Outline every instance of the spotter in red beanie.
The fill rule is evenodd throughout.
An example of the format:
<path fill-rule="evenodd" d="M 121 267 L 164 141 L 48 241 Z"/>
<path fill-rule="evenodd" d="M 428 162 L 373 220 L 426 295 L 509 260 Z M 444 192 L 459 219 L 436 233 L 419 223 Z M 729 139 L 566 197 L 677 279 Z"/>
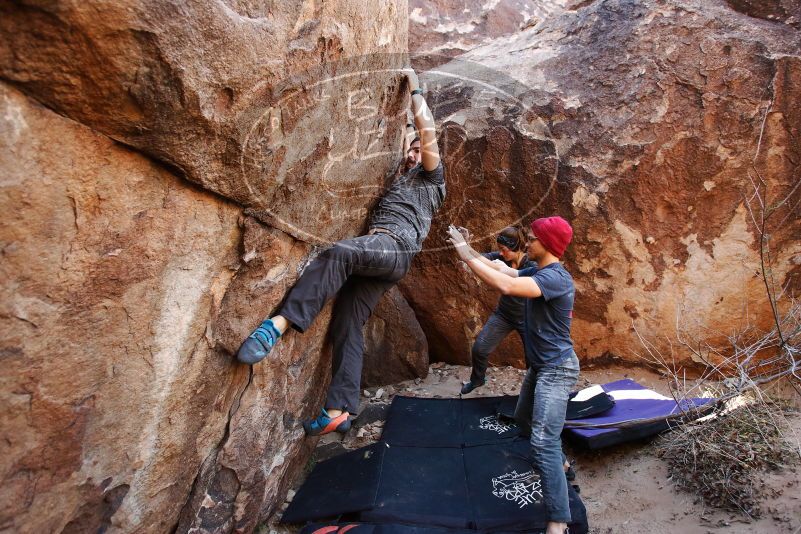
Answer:
<path fill-rule="evenodd" d="M 568 222 L 559 216 L 551 216 L 553 217 L 540 218 L 531 222 L 531 229 L 534 234 L 542 244 L 543 247 L 559 259 L 564 254 L 565 250 L 572 239 L 573 233 L 572 228 Z"/>

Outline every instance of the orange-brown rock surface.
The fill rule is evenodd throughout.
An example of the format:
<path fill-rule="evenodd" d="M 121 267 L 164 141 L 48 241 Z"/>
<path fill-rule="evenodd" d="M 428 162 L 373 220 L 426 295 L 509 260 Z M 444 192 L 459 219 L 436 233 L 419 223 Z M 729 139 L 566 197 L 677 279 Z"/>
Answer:
<path fill-rule="evenodd" d="M 435 1 L 409 0 L 409 50 L 412 57 L 412 65 L 418 69 L 429 69 L 437 66 L 478 46 L 496 38 L 513 34 L 527 27 L 535 25 L 551 14 L 562 10 L 567 0 L 441 0 Z"/>
<path fill-rule="evenodd" d="M 637 363 L 645 352 L 637 333 L 667 358 L 688 359 L 677 341 L 707 339 L 725 344 L 723 336 L 749 326 L 770 327 L 771 317 L 762 282 L 758 238 L 745 202 L 761 176 L 773 205 L 801 181 L 801 117 L 797 103 L 801 95 L 801 34 L 789 23 L 746 16 L 724 1 L 597 1 L 551 16 L 534 27 L 474 49 L 426 76 L 436 116 L 443 125 L 441 139 L 449 172 L 449 196 L 425 247 L 432 251 L 443 245 L 444 226 L 451 222 L 468 227 L 477 235 L 476 248 L 490 249 L 492 233 L 517 220 L 560 213 L 574 224 L 575 240 L 564 259 L 578 286 L 573 333 L 581 360 L 613 355 Z M 401 286 L 427 334 L 432 358 L 467 364 L 469 346 L 497 298 L 456 265 L 452 251 L 422 254 Z M 801 250 L 798 189 L 770 225 L 771 274 L 777 285 L 797 287 Z M 496 361 L 523 364 L 519 344 L 499 353 Z"/>
<path fill-rule="evenodd" d="M 229 358 L 215 352 L 206 331 L 236 265 L 240 232 L 236 223 L 239 211 L 235 205 L 193 188 L 148 159 L 33 102 L 5 84 L 0 89 L 3 185 L 2 276 L 2 418 L 3 440 L 0 526 L 15 532 L 88 532 L 114 525 L 124 531 L 169 529 L 171 517 L 176 517 L 204 454 L 220 440 L 234 384 L 241 383 L 247 369 L 232 366 Z"/>
<path fill-rule="evenodd" d="M 378 304 L 364 329 L 365 345 L 362 378 L 362 387 L 371 387 L 392 384 L 413 378 L 423 378 L 427 376 L 429 362 L 427 341 L 425 335 L 416 318 L 413 310 L 396 287 L 392 287 Z"/>
<path fill-rule="evenodd" d="M 729 6 L 733 9 L 749 16 L 775 22 L 787 24 L 797 29 L 801 30 L 801 3 L 791 0 L 726 0 Z"/>
<path fill-rule="evenodd" d="M 305 440 L 298 420 L 316 414 L 330 376 L 330 353 L 324 340 L 331 311 L 327 307 L 306 335 L 288 334 L 270 359 L 251 368 L 236 363 L 231 354 L 250 330 L 279 305 L 283 295 L 322 244 L 362 232 L 366 214 L 397 167 L 406 100 L 398 68 L 406 49 L 407 7 L 404 2 L 368 6 L 356 1 L 275 3 L 229 1 L 200 5 L 127 0 L 123 2 L 5 3 L 0 6 L 0 204 L 5 215 L 0 232 L 2 283 L 0 409 L 3 434 L 0 468 L 0 530 L 19 532 L 249 532 L 282 501 L 287 485 L 304 465 L 315 440 Z M 397 326 L 400 337 L 420 327 L 409 323 Z"/>
<path fill-rule="evenodd" d="M 389 2 L 366 10 L 362 2 L 347 0 L 331 2 L 256 2 L 233 0 L 209 3 L 178 4 L 147 0 L 127 0 L 112 3 L 74 2 L 42 5 L 38 2 L 4 3 L 0 8 L 0 74 L 52 109 L 166 163 L 193 182 L 248 207 L 260 208 L 300 235 L 307 230 L 320 239 L 337 239 L 364 221 L 363 211 L 342 209 L 348 202 L 339 197 L 374 175 L 376 167 L 388 169 L 399 139 L 400 75 L 371 76 L 368 71 L 400 67 L 407 40 L 406 2 Z M 343 113 L 349 114 L 352 121 L 330 122 Z"/>

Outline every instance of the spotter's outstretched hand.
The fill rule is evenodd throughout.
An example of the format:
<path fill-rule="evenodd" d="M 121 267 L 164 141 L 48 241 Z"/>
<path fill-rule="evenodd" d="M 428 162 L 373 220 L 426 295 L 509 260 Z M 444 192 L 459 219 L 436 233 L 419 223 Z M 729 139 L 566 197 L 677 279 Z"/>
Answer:
<path fill-rule="evenodd" d="M 468 247 L 467 242 L 465 237 L 462 233 L 459 228 L 453 225 L 449 225 L 447 232 L 446 240 L 457 249 Z"/>
<path fill-rule="evenodd" d="M 469 243 L 470 242 L 472 237 L 471 234 L 467 228 L 459 226 L 456 227 L 463 236 L 465 240 Z"/>

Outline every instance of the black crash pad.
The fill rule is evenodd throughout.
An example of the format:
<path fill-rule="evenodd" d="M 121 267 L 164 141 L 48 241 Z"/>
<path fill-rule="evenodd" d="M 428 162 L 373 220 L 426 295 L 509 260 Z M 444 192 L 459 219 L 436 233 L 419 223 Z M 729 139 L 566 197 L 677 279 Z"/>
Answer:
<path fill-rule="evenodd" d="M 307 525 L 300 530 L 300 534 L 428 534 L 476 534 L 477 530 L 440 527 L 433 527 L 410 524 L 394 523 L 371 523 L 343 521 L 341 522 L 313 523 Z M 491 534 L 520 534 L 520 531 L 493 530 Z M 544 534 L 544 529 L 537 528 L 527 531 L 532 534 Z"/>
<path fill-rule="evenodd" d="M 515 407 L 516 397 L 479 398 L 465 400 L 427 399 L 396 397 L 390 409 L 382 439 L 379 443 L 330 459 L 317 465 L 297 494 L 283 516 L 281 521 L 295 523 L 307 521 L 334 520 L 328 534 L 341 531 L 386 533 L 407 532 L 426 534 L 469 532 L 542 532 L 547 522 L 538 476 L 527 459 L 530 445 L 514 425 L 498 423 L 497 412 Z M 569 527 L 572 534 L 588 532 L 586 511 L 576 491 L 568 485 L 573 521 Z"/>
<path fill-rule="evenodd" d="M 517 397 L 512 396 L 465 399 L 430 399 L 396 396 L 392 402 L 382 435 L 382 440 L 394 446 L 443 447 L 455 447 L 485 445 L 519 437 L 519 427 L 512 422 L 502 422 L 498 420 L 498 413 L 513 412 Z"/>
<path fill-rule="evenodd" d="M 491 531 L 502 529 L 527 532 L 537 528 L 545 529 L 547 515 L 542 495 L 539 475 L 533 470 L 528 458 L 530 446 L 527 440 L 519 439 L 512 442 L 463 449 L 465 467 L 475 527 L 480 530 Z M 574 489 L 568 482 L 568 495 L 570 502 L 572 520 L 569 532 L 587 532 L 586 509 Z"/>
<path fill-rule="evenodd" d="M 298 523 L 321 518 L 335 517 L 343 514 L 357 512 L 371 508 L 375 505 L 384 453 L 387 447 L 380 442 L 369 446 L 343 454 L 317 464 L 297 493 L 282 517 L 283 522 Z"/>
<path fill-rule="evenodd" d="M 467 447 L 497 443 L 518 437 L 521 430 L 513 419 L 518 396 L 482 397 L 467 399 L 431 399 L 396 396 L 391 405 L 381 438 L 390 445 L 401 446 L 446 447 Z M 574 393 L 568 403 L 567 419 L 583 418 L 607 412 L 616 405 L 613 398 L 602 390 L 597 394 L 578 401 Z"/>
<path fill-rule="evenodd" d="M 300 530 L 300 534 L 415 534 L 476 534 L 477 531 L 469 529 L 460 529 L 441 527 L 432 527 L 409 524 L 393 523 L 364 523 L 343 521 L 330 523 L 317 523 L 309 524 Z M 501 531 L 493 531 L 493 534 L 519 534 L 519 532 Z"/>
<path fill-rule="evenodd" d="M 347 515 L 348 521 L 382 524 L 406 524 L 487 532 L 537 532 L 545 528 L 547 519 L 538 476 L 526 458 L 530 447 L 527 440 L 520 438 L 490 445 L 454 448 L 393 447 L 382 442 L 329 460 L 318 465 L 301 488 L 282 518 L 283 522 L 315 521 Z M 572 486 L 568 485 L 571 513 L 574 520 L 570 525 L 571 533 L 587 533 L 586 509 Z M 353 466 L 358 467 L 363 478 L 346 472 Z"/>

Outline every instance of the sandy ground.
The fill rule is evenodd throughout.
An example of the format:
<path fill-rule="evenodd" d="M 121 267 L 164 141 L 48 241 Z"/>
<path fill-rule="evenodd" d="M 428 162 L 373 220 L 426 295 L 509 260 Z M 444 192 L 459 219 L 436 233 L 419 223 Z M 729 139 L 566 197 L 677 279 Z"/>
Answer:
<path fill-rule="evenodd" d="M 565 453 L 573 463 L 593 534 L 678 533 L 684 534 L 801 533 L 801 472 L 797 467 L 766 475 L 764 481 L 772 496 L 764 505 L 762 518 L 750 522 L 739 515 L 708 508 L 695 496 L 677 489 L 669 479 L 666 464 L 656 456 L 652 442 L 639 442 L 597 451 L 585 451 L 565 446 Z M 374 409 L 384 405 L 396 394 L 421 397 L 444 398 L 457 397 L 461 382 L 469 377 L 469 368 L 437 363 L 432 365 L 427 378 L 369 390 L 362 398 L 362 414 L 370 404 Z M 372 443 L 379 439 L 383 422 L 378 421 L 352 430 L 342 439 L 337 433 L 320 438 L 317 449 L 321 458 Z M 640 369 L 590 369 L 583 369 L 580 381 L 582 387 L 630 377 L 647 387 L 668 395 L 667 386 L 662 376 Z M 474 391 L 470 396 L 493 396 L 518 393 L 523 371 L 509 367 L 489 369 L 487 385 Z M 259 529 L 260 533 L 290 534 L 297 531 L 278 524 L 275 517 Z M 801 416 L 791 419 L 797 437 L 801 437 Z M 303 480 L 298 480 L 293 488 L 299 487 Z"/>

